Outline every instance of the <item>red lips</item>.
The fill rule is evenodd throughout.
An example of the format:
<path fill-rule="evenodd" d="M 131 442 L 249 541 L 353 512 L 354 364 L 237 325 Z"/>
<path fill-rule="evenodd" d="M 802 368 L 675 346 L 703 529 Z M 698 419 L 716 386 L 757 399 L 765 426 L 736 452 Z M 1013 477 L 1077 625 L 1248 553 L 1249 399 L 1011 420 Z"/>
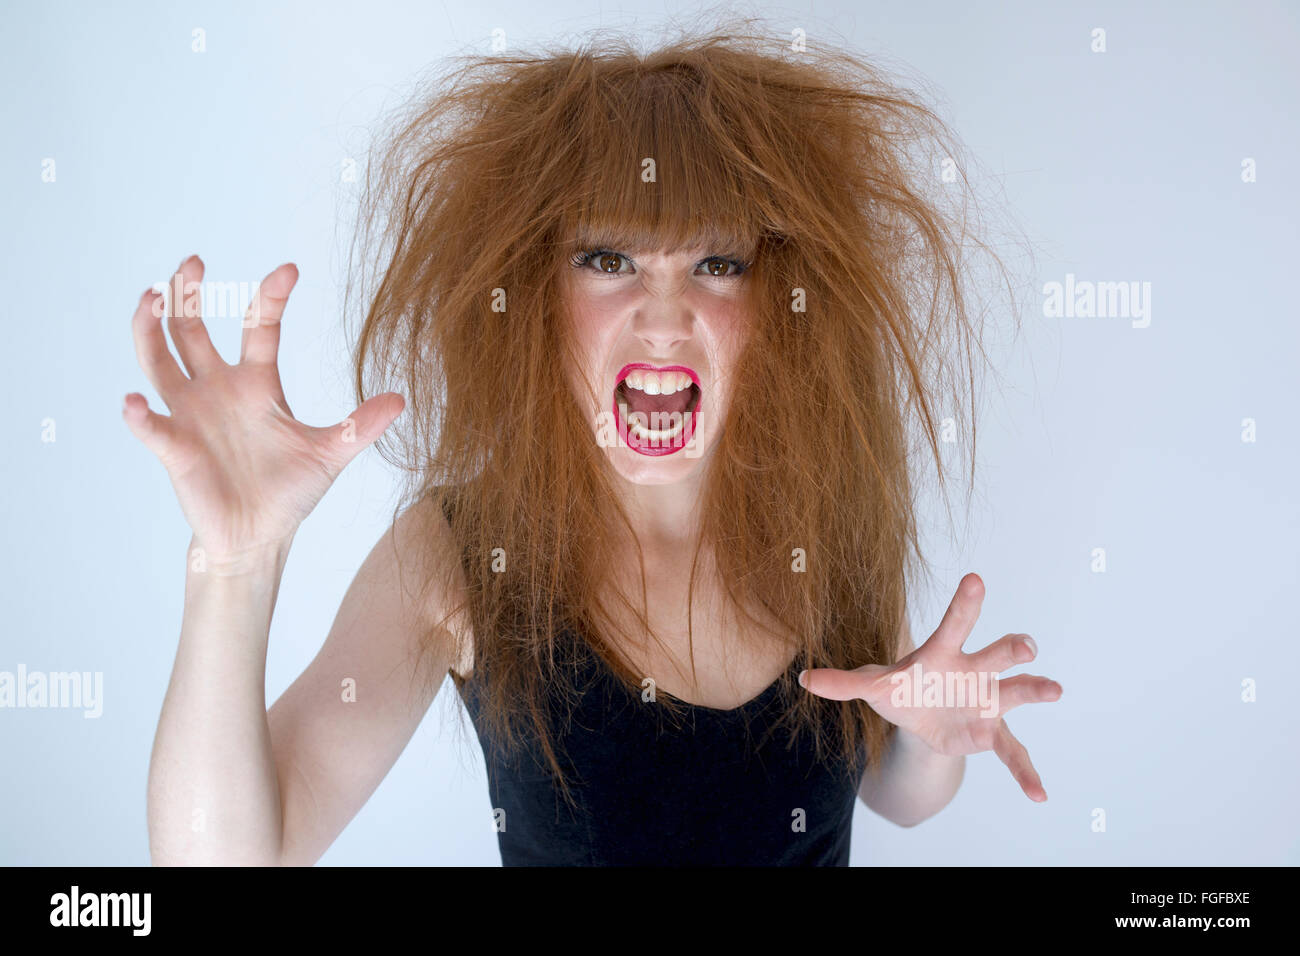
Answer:
<path fill-rule="evenodd" d="M 613 398 L 613 409 L 620 439 L 630 448 L 640 454 L 653 457 L 671 454 L 687 446 L 692 438 L 702 402 L 702 390 L 699 377 L 691 368 L 679 365 L 657 366 L 646 363 L 629 363 L 618 372 Z M 682 427 L 670 438 L 660 439 L 639 435 L 632 430 L 628 421 L 627 406 L 620 402 L 619 388 L 630 373 L 637 370 L 659 372 L 682 372 L 691 379 L 694 394 L 688 398 L 687 410 L 681 414 Z M 651 427 L 655 422 L 637 422 L 644 427 Z M 669 420 L 668 428 L 675 427 L 675 421 Z"/>

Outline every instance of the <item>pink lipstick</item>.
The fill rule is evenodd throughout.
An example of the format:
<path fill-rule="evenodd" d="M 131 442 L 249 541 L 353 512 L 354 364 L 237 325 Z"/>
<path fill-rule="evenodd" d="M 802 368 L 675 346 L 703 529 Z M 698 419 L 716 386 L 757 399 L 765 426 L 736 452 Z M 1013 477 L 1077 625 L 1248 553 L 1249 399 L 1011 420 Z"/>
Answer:
<path fill-rule="evenodd" d="M 702 390 L 699 377 L 691 368 L 681 365 L 657 366 L 646 363 L 630 363 L 619 370 L 613 394 L 613 408 L 619 436 L 628 447 L 640 454 L 652 457 L 671 454 L 686 447 L 693 436 L 702 400 Z"/>

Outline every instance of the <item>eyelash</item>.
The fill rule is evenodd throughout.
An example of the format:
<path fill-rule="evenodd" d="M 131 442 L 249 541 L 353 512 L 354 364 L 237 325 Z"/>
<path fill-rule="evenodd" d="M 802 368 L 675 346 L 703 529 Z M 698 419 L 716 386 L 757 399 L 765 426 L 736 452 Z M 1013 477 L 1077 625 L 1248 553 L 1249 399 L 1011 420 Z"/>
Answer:
<path fill-rule="evenodd" d="M 593 260 L 605 255 L 615 255 L 627 262 L 632 262 L 628 256 L 609 249 L 592 249 L 580 251 L 574 254 L 570 260 L 572 265 L 577 268 L 583 268 Z M 713 261 L 722 261 L 735 267 L 736 271 L 729 275 L 721 276 L 708 275 L 712 278 L 725 279 L 734 279 L 743 276 L 749 269 L 751 264 L 730 256 L 719 255 L 707 257 L 696 264 L 697 268 L 706 263 Z M 610 273 L 600 269 L 592 269 L 599 274 L 611 277 L 625 273 Z"/>

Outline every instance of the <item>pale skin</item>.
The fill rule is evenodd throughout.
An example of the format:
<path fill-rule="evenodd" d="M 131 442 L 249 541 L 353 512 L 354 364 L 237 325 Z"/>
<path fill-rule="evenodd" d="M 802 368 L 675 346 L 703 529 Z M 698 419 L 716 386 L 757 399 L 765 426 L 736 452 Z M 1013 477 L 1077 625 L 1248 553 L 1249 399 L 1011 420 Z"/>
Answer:
<path fill-rule="evenodd" d="M 148 781 L 149 846 L 154 864 L 310 865 L 319 859 L 374 792 L 410 739 L 437 693 L 439 681 L 412 680 L 420 632 L 458 599 L 440 592 L 424 605 L 413 601 L 417 581 L 439 568 L 459 568 L 446 520 L 418 506 L 403 513 L 363 562 L 316 657 L 269 710 L 264 706 L 267 637 L 283 569 L 298 527 L 346 465 L 388 428 L 405 407 L 401 396 L 389 392 L 369 399 L 339 425 L 313 428 L 295 420 L 285 400 L 277 367 L 281 319 L 299 273 L 287 263 L 263 279 L 234 364 L 218 356 L 197 309 L 197 293 L 187 294 L 166 320 L 176 354 L 166 343 L 157 292 L 143 294 L 131 323 L 137 359 L 171 414 L 156 414 L 138 392 L 126 395 L 122 418 L 135 436 L 164 464 L 191 530 L 181 637 L 156 734 Z M 725 277 L 698 274 L 700 256 L 658 255 L 637 261 L 637 280 L 585 276 L 569 287 L 579 341 L 593 346 L 587 377 L 602 377 L 615 350 L 653 349 L 644 361 L 675 360 L 684 353 L 711 373 L 719 408 L 725 399 L 725 370 L 738 340 L 734 296 Z M 946 806 L 961 782 L 965 754 L 994 749 L 1032 800 L 1046 799 L 1029 759 L 1002 722 L 965 713 L 891 708 L 880 692 L 890 670 L 865 667 L 851 672 L 809 671 L 809 690 L 836 699 L 859 695 L 900 728 L 879 780 L 864 775 L 859 794 L 865 805 L 899 825 L 912 826 Z M 707 583 L 697 595 L 693 679 L 683 640 L 670 640 L 667 656 L 631 641 L 626 649 L 669 694 L 699 705 L 730 709 L 756 696 L 788 666 L 791 651 L 775 631 L 762 637 L 741 630 L 717 602 L 718 588 Z M 706 453 L 688 464 L 678 455 L 643 461 L 612 461 L 647 564 L 647 583 L 657 599 L 651 622 L 671 638 L 684 636 L 685 592 L 677 560 L 680 545 L 693 539 L 700 467 L 717 437 L 705 423 L 699 436 Z M 968 574 L 937 632 L 915 652 L 905 632 L 899 647 L 930 668 L 1001 669 L 1032 658 L 1022 635 L 1010 635 L 967 659 L 959 650 L 978 613 L 983 583 Z M 1056 699 L 1060 686 L 1045 679 L 1019 677 L 1000 682 L 1013 704 Z M 450 638 L 428 654 L 430 673 L 467 672 L 467 659 L 455 659 Z M 177 270 L 187 291 L 203 281 L 204 263 L 191 256 Z M 356 701 L 341 704 L 341 683 L 355 680 Z M 464 618 L 453 618 L 450 628 L 473 640 Z"/>

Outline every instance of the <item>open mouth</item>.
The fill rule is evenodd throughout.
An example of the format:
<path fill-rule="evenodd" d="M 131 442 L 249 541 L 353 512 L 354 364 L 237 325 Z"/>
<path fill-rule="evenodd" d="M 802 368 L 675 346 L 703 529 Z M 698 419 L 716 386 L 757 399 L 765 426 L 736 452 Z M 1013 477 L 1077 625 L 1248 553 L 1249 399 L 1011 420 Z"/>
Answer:
<path fill-rule="evenodd" d="M 621 368 L 614 391 L 614 409 L 620 437 L 633 450 L 648 456 L 671 454 L 687 446 L 694 432 L 702 396 L 699 378 L 693 370 L 684 366 L 655 366 L 643 363 L 633 363 Z"/>

